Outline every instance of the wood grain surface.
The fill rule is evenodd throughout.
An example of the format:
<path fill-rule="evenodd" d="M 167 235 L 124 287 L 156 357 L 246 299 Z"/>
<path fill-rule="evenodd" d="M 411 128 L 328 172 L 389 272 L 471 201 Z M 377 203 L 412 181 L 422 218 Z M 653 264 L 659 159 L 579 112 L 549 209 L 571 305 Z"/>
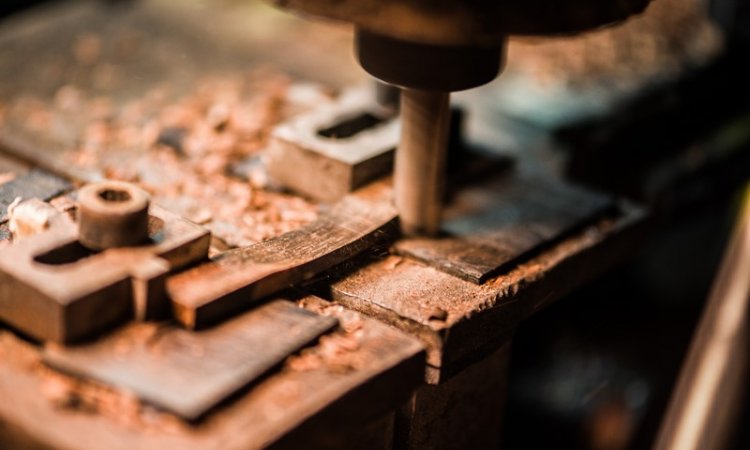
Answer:
<path fill-rule="evenodd" d="M 348 260 L 379 242 L 385 242 L 395 234 L 396 212 L 391 203 L 391 189 L 388 181 L 379 181 L 351 194 L 322 214 L 318 220 L 307 226 L 267 241 L 249 247 L 229 250 L 211 261 L 170 278 L 167 285 L 176 319 L 187 328 L 198 328 L 227 317 L 241 310 L 259 299 L 296 283 L 309 279 L 318 274 Z"/>

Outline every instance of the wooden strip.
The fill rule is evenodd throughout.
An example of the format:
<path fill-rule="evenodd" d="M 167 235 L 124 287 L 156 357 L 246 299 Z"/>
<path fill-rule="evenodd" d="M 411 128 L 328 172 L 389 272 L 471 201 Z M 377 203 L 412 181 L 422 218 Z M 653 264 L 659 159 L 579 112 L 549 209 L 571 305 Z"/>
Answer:
<path fill-rule="evenodd" d="M 224 318 L 257 300 L 293 284 L 306 280 L 347 260 L 378 243 L 388 239 L 396 233 L 396 212 L 391 203 L 391 189 L 389 183 L 382 181 L 373 184 L 348 196 L 321 215 L 317 221 L 300 229 L 253 246 L 227 251 L 212 261 L 170 278 L 167 285 L 176 319 L 186 327 L 194 329 Z"/>
<path fill-rule="evenodd" d="M 611 198 L 555 180 L 515 176 L 494 177 L 491 182 L 473 186 L 458 192 L 446 210 L 442 228 L 446 236 L 435 238 L 416 237 L 402 240 L 396 243 L 395 248 L 398 253 L 412 257 L 455 276 L 476 283 L 481 283 L 544 247 L 556 242 L 587 223 L 592 222 L 614 206 Z"/>
<path fill-rule="evenodd" d="M 65 180 L 56 176 L 40 170 L 33 170 L 25 174 L 19 176 L 4 184 L 0 185 L 0 224 L 8 220 L 7 209 L 10 204 L 19 196 L 23 199 L 38 198 L 41 200 L 46 201 L 67 191 L 71 190 L 73 186 Z"/>
<path fill-rule="evenodd" d="M 95 379 L 134 392 L 139 398 L 176 413 L 189 420 L 197 419 L 232 393 L 245 386 L 293 353 L 336 326 L 337 320 L 308 312 L 285 300 L 277 300 L 266 304 L 212 329 L 201 332 L 191 332 L 174 326 L 150 324 L 134 324 L 92 344 L 68 348 L 50 344 L 45 348 L 44 362 L 68 373 Z"/>

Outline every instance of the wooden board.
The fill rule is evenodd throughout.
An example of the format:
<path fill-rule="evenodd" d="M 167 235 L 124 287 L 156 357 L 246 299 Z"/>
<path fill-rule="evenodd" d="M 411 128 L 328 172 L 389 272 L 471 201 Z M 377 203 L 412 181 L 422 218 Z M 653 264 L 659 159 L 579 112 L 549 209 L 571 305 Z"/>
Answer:
<path fill-rule="evenodd" d="M 394 247 L 399 254 L 407 255 L 465 280 L 480 283 L 531 256 L 541 248 L 559 241 L 584 225 L 592 222 L 614 206 L 612 198 L 547 177 L 534 177 L 510 174 L 492 177 L 489 183 L 475 184 L 457 192 L 445 210 L 442 228 L 445 235 L 438 238 L 418 238 L 401 239 Z"/>
<path fill-rule="evenodd" d="M 311 313 L 286 300 L 277 300 L 268 303 L 216 327 L 202 332 L 191 332 L 171 325 L 133 324 L 91 344 L 72 347 L 47 345 L 43 357 L 46 363 L 65 372 L 99 381 L 131 391 L 141 399 L 175 413 L 189 420 L 196 420 L 230 395 L 248 384 L 321 335 L 336 326 L 337 320 Z"/>
<path fill-rule="evenodd" d="M 45 201 L 62 194 L 74 188 L 70 183 L 61 178 L 40 170 L 32 170 L 29 172 L 18 176 L 12 180 L 4 184 L 0 185 L 0 224 L 8 220 L 7 209 L 10 204 L 19 196 L 23 199 L 38 198 Z"/>
<path fill-rule="evenodd" d="M 364 266 L 320 289 L 345 306 L 371 315 L 413 334 L 424 342 L 428 350 L 428 382 L 434 383 L 442 382 L 501 346 L 508 339 L 523 320 L 628 256 L 635 250 L 644 230 L 645 217 L 642 210 L 627 204 L 620 204 L 617 213 L 605 217 L 507 271 L 491 278 L 481 285 L 458 278 L 420 262 L 401 256 L 376 257 Z"/>
<path fill-rule="evenodd" d="M 227 402 L 197 423 L 188 424 L 173 417 L 133 403 L 131 395 L 114 391 L 105 391 L 86 381 L 67 380 L 74 384 L 71 396 L 78 399 L 78 403 L 61 403 L 57 394 L 60 390 L 60 376 L 40 366 L 39 350 L 0 329 L 0 424 L 0 443 L 5 443 L 3 430 L 10 429 L 27 437 L 37 446 L 68 450 L 134 450 L 157 449 L 204 450 L 250 450 L 263 448 L 286 449 L 305 448 L 350 449 L 362 444 L 350 436 L 353 432 L 390 411 L 405 401 L 421 381 L 424 369 L 424 352 L 418 341 L 393 328 L 329 302 L 310 297 L 297 302 L 308 310 L 339 319 L 341 327 L 331 338 L 288 360 L 281 369 L 264 378 L 247 391 Z M 336 446 L 320 445 L 332 441 L 340 443 Z"/>
<path fill-rule="evenodd" d="M 185 326 L 192 329 L 201 327 L 224 318 L 246 307 L 259 299 L 296 283 L 306 280 L 347 260 L 378 243 L 386 241 L 396 233 L 396 212 L 390 201 L 391 191 L 389 181 L 379 181 L 348 196 L 320 216 L 318 220 L 307 226 L 253 246 L 226 251 L 211 262 L 199 266 L 170 278 L 167 284 L 176 319 Z"/>

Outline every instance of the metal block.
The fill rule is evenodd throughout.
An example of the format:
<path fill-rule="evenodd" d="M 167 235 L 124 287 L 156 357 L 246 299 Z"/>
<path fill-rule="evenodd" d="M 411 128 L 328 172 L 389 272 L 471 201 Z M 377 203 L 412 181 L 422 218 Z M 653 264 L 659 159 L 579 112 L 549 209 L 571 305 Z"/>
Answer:
<path fill-rule="evenodd" d="M 79 243 L 77 226 L 69 222 L 28 238 L 21 239 L 0 249 L 0 320 L 37 339 L 67 343 L 84 338 L 133 316 L 135 296 L 140 298 L 140 317 L 147 318 L 146 310 L 164 310 L 167 306 L 163 278 L 166 272 L 207 257 L 210 235 L 208 231 L 157 206 L 151 206 L 149 213 L 149 242 L 141 246 L 109 249 L 102 252 L 92 252 Z"/>

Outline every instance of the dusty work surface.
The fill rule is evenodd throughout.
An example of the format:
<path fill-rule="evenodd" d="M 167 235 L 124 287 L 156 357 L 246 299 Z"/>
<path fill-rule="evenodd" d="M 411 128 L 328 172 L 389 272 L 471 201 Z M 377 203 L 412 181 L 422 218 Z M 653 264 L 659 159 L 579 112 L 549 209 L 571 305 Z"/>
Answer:
<path fill-rule="evenodd" d="M 153 194 L 155 202 L 210 229 L 226 247 L 246 245 L 278 235 L 315 220 L 318 206 L 313 203 L 269 189 L 262 153 L 273 127 L 284 119 L 331 100 L 334 92 L 313 83 L 292 84 L 293 78 L 304 75 L 305 81 L 326 76 L 326 86 L 357 80 L 346 64 L 350 50 L 347 31 L 300 21 L 256 2 L 206 11 L 193 1 L 147 0 L 112 8 L 99 1 L 75 1 L 52 5 L 0 24 L 0 147 L 36 165 L 73 180 L 90 181 L 104 177 L 136 182 Z"/>
<path fill-rule="evenodd" d="M 300 448 L 317 444 L 318 440 L 359 426 L 378 417 L 403 401 L 422 378 L 424 356 L 420 342 L 381 323 L 316 298 L 308 297 L 297 300 L 298 304 L 313 312 L 338 319 L 340 326 L 335 332 L 324 336 L 316 345 L 286 359 L 281 367 L 199 422 L 190 424 L 140 401 L 131 394 L 103 385 L 67 377 L 42 365 L 39 349 L 0 329 L 0 425 L 0 441 L 28 445 L 28 438 L 44 448 L 67 449 L 142 449 L 165 448 L 196 449 L 252 449 L 265 447 Z M 109 360 L 122 349 L 114 338 L 109 342 L 111 354 L 102 356 Z"/>

